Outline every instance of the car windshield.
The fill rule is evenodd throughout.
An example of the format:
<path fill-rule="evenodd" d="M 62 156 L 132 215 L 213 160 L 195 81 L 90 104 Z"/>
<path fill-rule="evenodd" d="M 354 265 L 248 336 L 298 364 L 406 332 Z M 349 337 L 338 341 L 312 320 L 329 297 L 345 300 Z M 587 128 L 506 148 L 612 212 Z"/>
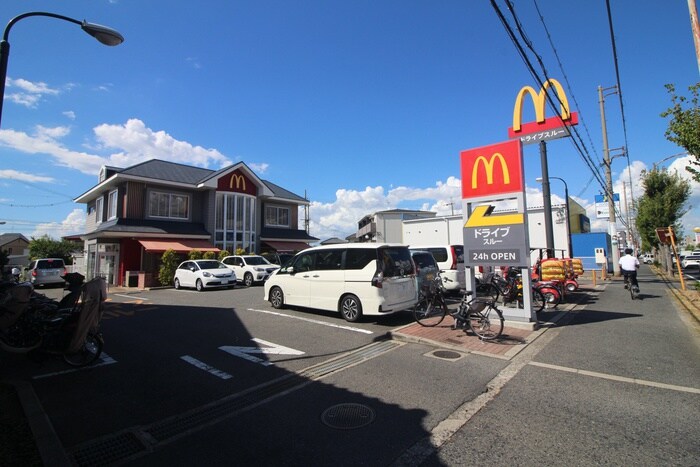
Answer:
<path fill-rule="evenodd" d="M 209 260 L 211 261 L 198 261 L 197 263 L 200 268 L 201 269 L 205 270 L 206 269 L 218 269 L 227 268 L 226 266 L 218 261 L 214 260 Z"/>
<path fill-rule="evenodd" d="M 245 262 L 249 265 L 266 265 L 270 264 L 266 259 L 261 256 L 252 256 L 248 257 L 245 257 Z"/>

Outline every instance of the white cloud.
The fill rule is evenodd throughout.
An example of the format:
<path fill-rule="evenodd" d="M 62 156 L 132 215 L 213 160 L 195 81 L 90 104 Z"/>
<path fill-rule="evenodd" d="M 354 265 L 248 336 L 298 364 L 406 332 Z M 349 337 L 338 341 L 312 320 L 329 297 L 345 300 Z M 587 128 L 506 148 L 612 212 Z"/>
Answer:
<path fill-rule="evenodd" d="M 60 94 L 60 90 L 49 87 L 46 83 L 40 82 L 33 82 L 23 79 L 13 79 L 8 77 L 6 81 L 6 86 L 10 91 L 6 93 L 7 99 L 13 102 L 29 108 L 36 108 L 38 104 L 45 95 L 56 95 Z M 16 87 L 19 91 L 13 91 Z"/>
<path fill-rule="evenodd" d="M 74 111 L 66 111 L 62 112 L 62 114 L 71 120 L 75 120 L 76 119 L 76 115 Z"/>
<path fill-rule="evenodd" d="M 51 177 L 38 176 L 33 174 L 20 172 L 15 170 L 7 169 L 9 170 L 0 170 L 0 179 L 6 179 L 17 180 L 27 182 L 39 182 L 52 183 L 56 180 Z"/>
<path fill-rule="evenodd" d="M 29 154 L 44 154 L 52 157 L 56 165 L 72 168 L 86 174 L 95 175 L 103 165 L 126 167 L 154 158 L 203 167 L 215 166 L 219 168 L 232 164 L 228 158 L 215 149 L 208 149 L 178 140 L 163 131 L 155 131 L 149 128 L 139 119 L 130 119 L 123 125 L 100 125 L 94 129 L 97 144 L 92 149 L 96 151 L 117 150 L 117 152 L 104 156 L 67 149 L 60 140 L 70 133 L 70 128 L 61 126 L 52 128 L 37 126 L 31 135 L 20 131 L 0 129 L 0 146 L 5 146 Z M 261 171 L 267 170 L 268 164 L 256 164 Z"/>
<path fill-rule="evenodd" d="M 55 222 L 38 224 L 35 229 L 30 235 L 31 237 L 38 238 L 46 235 L 53 239 L 58 239 L 64 236 L 84 233 L 86 218 L 86 212 L 82 209 L 73 209 L 62 222 Z"/>
<path fill-rule="evenodd" d="M 269 167 L 269 163 L 249 163 L 248 166 L 255 172 L 259 174 L 263 174 L 267 171 Z"/>
<path fill-rule="evenodd" d="M 208 149 L 175 139 L 164 131 L 155 131 L 149 128 L 140 119 L 130 119 L 123 125 L 102 124 L 93 129 L 100 148 L 105 149 L 116 149 L 122 152 L 113 154 L 108 157 L 110 165 L 125 167 L 154 158 L 203 167 L 213 166 L 224 167 L 231 164 L 230 160 L 216 149 Z"/>

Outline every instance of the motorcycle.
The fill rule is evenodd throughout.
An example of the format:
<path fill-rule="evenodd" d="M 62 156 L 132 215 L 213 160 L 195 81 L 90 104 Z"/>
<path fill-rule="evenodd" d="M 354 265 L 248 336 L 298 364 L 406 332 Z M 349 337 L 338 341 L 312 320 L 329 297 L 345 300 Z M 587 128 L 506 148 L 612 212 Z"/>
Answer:
<path fill-rule="evenodd" d="M 34 292 L 33 285 L 28 282 L 16 283 L 8 282 L 0 284 L 0 348 L 8 352 L 19 353 L 40 352 L 50 354 L 61 355 L 66 363 L 75 367 L 87 366 L 99 359 L 104 343 L 99 328 L 99 322 L 103 309 L 103 303 L 106 298 L 106 284 L 104 278 L 99 277 L 85 283 L 82 275 L 78 273 L 70 273 L 63 276 L 69 293 L 60 301 L 49 299 L 45 295 Z"/>

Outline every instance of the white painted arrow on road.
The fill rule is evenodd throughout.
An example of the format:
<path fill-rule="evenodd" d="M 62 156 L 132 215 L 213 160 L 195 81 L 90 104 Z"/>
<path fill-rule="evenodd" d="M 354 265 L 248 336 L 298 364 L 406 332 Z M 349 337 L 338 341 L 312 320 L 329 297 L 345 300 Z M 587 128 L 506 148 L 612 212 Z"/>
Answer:
<path fill-rule="evenodd" d="M 222 346 L 218 348 L 232 355 L 266 366 L 272 365 L 272 362 L 254 356 L 253 354 L 284 355 L 303 355 L 305 352 L 294 349 L 262 340 L 263 339 L 253 338 L 252 341 L 268 347 L 253 347 L 231 346 Z"/>

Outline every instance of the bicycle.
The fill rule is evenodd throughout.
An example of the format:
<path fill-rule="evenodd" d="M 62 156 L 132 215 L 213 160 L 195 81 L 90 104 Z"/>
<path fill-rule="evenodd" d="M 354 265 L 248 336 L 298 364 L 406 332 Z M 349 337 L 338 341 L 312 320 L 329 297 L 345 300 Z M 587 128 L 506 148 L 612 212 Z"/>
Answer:
<path fill-rule="evenodd" d="M 413 310 L 414 318 L 420 325 L 427 327 L 434 327 L 442 322 L 447 313 L 447 305 L 444 298 L 445 294 L 441 279 L 438 274 L 434 279 L 424 281 L 419 292 L 419 298 Z"/>
<path fill-rule="evenodd" d="M 488 274 L 484 280 L 479 282 L 476 287 L 477 297 L 487 298 L 496 302 L 501 297 L 504 304 L 516 301 L 519 308 L 524 307 L 523 303 L 522 282 L 520 274 L 514 269 L 510 269 L 506 274 L 505 279 L 494 274 Z M 551 302 L 545 294 L 540 285 L 533 283 L 531 287 L 531 305 L 537 314 L 544 309 L 547 304 Z"/>
<path fill-rule="evenodd" d="M 502 335 L 504 324 L 504 318 L 502 312 L 496 305 L 495 300 L 484 297 L 478 297 L 468 300 L 473 292 L 466 292 L 463 296 L 462 300 L 456 312 L 452 314 L 455 321 L 454 328 L 464 328 L 466 323 L 472 332 L 482 340 L 492 340 L 497 338 Z"/>
<path fill-rule="evenodd" d="M 623 272 L 624 284 L 625 289 L 628 289 L 630 293 L 631 299 L 634 300 L 639 296 L 639 287 L 635 285 L 632 285 L 632 282 L 630 278 L 632 274 L 630 274 Z"/>

